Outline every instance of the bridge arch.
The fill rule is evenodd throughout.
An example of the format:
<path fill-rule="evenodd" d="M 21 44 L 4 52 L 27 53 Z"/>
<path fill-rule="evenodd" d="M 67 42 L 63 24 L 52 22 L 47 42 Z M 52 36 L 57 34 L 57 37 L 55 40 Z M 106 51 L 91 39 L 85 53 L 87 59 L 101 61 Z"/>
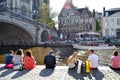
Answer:
<path fill-rule="evenodd" d="M 28 28 L 22 27 L 24 26 L 11 21 L 0 20 L 0 26 L 1 24 L 0 31 L 0 37 L 1 35 L 0 40 L 0 46 L 1 44 L 4 45 L 29 45 L 34 44 L 35 41 L 33 36 L 29 30 L 26 29 Z"/>
<path fill-rule="evenodd" d="M 4 25 L 0 27 L 0 35 L 1 39 L 0 37 L 0 44 L 3 43 L 5 43 L 7 45 L 15 44 L 15 45 L 17 44 L 18 45 L 22 44 L 21 45 L 31 44 L 35 45 L 36 44 L 41 44 L 41 42 L 43 42 L 47 40 L 48 40 L 48 35 L 51 35 L 53 38 L 53 36 L 57 37 L 57 36 L 56 32 L 52 30 L 46 26 L 42 24 L 38 23 L 37 22 L 37 26 L 35 21 L 30 19 L 27 17 L 21 18 L 21 16 L 20 15 L 10 11 L 6 12 L 5 14 L 1 15 L 0 16 L 0 26 L 1 24 Z M 11 34 L 10 29 L 13 32 Z M 4 36 L 1 37 L 1 36 L 2 35 L 6 35 Z M 6 27 L 2 27 L 4 26 L 6 25 Z M 2 34 L 2 30 L 3 28 L 3 32 Z M 8 31 L 7 31 L 9 28 L 10 30 Z M 15 38 L 16 40 L 13 39 Z M 13 34 L 15 35 L 12 35 Z"/>
<path fill-rule="evenodd" d="M 48 36 L 49 34 L 47 30 L 43 30 L 41 34 L 41 42 L 44 42 L 48 40 Z"/>

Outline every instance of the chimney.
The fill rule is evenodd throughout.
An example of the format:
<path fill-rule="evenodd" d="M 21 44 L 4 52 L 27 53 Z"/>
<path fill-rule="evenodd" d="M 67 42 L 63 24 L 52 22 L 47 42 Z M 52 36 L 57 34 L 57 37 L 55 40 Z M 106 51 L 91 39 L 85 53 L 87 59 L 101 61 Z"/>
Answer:
<path fill-rule="evenodd" d="M 93 17 L 95 17 L 95 9 L 93 9 Z"/>
<path fill-rule="evenodd" d="M 103 7 L 103 16 L 105 16 L 105 7 Z"/>

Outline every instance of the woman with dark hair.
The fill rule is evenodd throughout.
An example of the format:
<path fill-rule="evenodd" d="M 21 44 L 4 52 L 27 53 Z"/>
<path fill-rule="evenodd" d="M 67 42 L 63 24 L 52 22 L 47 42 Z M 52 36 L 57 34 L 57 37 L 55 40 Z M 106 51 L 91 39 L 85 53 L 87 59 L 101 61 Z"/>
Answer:
<path fill-rule="evenodd" d="M 13 63 L 16 64 L 22 64 L 23 62 L 23 58 L 24 54 L 23 56 L 23 51 L 24 50 L 21 49 L 17 50 L 17 51 L 13 58 Z"/>
<path fill-rule="evenodd" d="M 7 55 L 6 53 L 5 64 L 4 68 L 13 68 L 13 61 L 12 63 L 13 55 L 14 51 L 12 50 L 11 49 Z"/>
<path fill-rule="evenodd" d="M 13 58 L 14 68 L 13 67 L 14 70 L 18 69 L 19 70 L 23 69 L 23 60 L 24 54 L 23 56 L 23 51 L 24 50 L 21 49 L 17 50 L 17 51 Z M 19 66 L 19 67 L 18 68 L 18 66 Z"/>
<path fill-rule="evenodd" d="M 120 56 L 118 56 L 118 52 L 116 50 L 114 53 L 114 56 L 111 57 L 109 66 L 111 67 L 109 68 L 116 69 L 120 69 Z"/>
<path fill-rule="evenodd" d="M 26 55 L 24 59 L 24 68 L 30 70 L 28 69 L 33 69 L 35 66 L 36 62 L 32 54 L 32 51 L 31 50 L 27 50 L 26 53 Z"/>

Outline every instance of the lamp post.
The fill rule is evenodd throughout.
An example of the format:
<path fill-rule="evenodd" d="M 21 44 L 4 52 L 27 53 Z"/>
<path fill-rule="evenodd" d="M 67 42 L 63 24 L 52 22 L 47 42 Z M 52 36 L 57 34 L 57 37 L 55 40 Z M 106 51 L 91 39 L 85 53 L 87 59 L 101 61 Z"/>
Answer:
<path fill-rule="evenodd" d="M 38 26 L 38 11 L 36 10 L 34 11 L 36 20 L 35 24 L 36 32 L 35 45 L 38 45 L 38 31 L 40 30 Z"/>

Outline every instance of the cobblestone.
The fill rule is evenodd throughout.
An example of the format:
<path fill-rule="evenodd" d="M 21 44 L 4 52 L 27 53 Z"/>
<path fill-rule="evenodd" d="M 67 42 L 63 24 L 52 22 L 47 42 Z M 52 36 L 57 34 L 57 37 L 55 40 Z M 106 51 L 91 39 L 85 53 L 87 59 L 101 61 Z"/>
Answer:
<path fill-rule="evenodd" d="M 91 72 L 87 74 L 88 73 L 82 73 L 78 74 L 77 75 L 76 70 L 68 70 L 68 67 L 66 66 L 57 66 L 54 70 L 50 69 L 45 69 L 45 66 L 41 65 L 37 65 L 36 68 L 35 68 L 31 70 L 14 71 L 11 69 L 5 69 L 3 68 L 4 64 L 0 64 L 0 80 L 120 80 L 120 70 L 111 70 L 109 67 L 105 66 L 99 66 L 98 70 L 89 71 Z"/>

